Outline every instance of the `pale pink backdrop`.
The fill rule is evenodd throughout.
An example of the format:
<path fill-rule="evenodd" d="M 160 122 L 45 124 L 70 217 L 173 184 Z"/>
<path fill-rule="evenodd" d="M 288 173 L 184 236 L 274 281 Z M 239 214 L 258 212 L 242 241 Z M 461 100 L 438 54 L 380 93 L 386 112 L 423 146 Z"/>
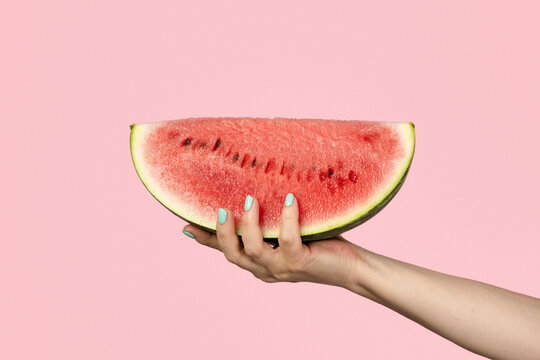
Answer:
<path fill-rule="evenodd" d="M 161 206 L 143 187 L 130 161 L 128 124 L 194 116 L 274 116 L 413 121 L 417 131 L 416 154 L 407 182 L 392 203 L 372 220 L 344 236 L 370 250 L 444 272 L 479 280 L 540 297 L 540 32 L 538 22 L 540 7 L 536 1 L 348 1 L 22 1 L 3 2 L 0 13 L 1 206 L 0 211 L 0 359 L 474 359 L 479 358 L 387 309 L 341 289 L 308 284 L 265 284 L 227 262 L 219 252 L 200 246 L 180 232 L 185 223 Z"/>

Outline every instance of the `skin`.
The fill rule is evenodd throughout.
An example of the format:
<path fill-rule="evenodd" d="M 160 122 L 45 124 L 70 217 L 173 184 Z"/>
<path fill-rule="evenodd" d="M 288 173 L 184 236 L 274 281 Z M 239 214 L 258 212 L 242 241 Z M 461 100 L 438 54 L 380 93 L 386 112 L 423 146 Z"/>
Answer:
<path fill-rule="evenodd" d="M 458 345 L 475 353 L 494 359 L 540 359 L 540 299 L 517 293 L 487 284 L 437 272 L 389 258 L 366 250 L 340 237 L 329 240 L 317 241 L 304 244 L 301 240 L 298 221 L 298 205 L 295 198 L 292 205 L 283 207 L 278 247 L 274 248 L 263 241 L 258 218 L 259 210 L 256 198 L 250 210 L 244 213 L 241 224 L 242 242 L 236 236 L 232 214 L 226 209 L 228 216 L 224 224 L 217 223 L 216 236 L 190 225 L 183 229 L 193 234 L 197 242 L 223 252 L 227 260 L 250 272 L 256 277 L 266 282 L 312 282 L 342 287 L 376 302 L 397 312 Z"/>

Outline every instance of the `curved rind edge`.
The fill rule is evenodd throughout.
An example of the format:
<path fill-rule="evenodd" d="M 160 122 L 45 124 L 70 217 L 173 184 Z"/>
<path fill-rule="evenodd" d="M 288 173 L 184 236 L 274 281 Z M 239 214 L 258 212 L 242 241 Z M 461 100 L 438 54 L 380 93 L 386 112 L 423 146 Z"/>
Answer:
<path fill-rule="evenodd" d="M 416 139 L 415 134 L 415 126 L 411 121 L 402 125 L 407 127 L 411 147 L 410 152 L 410 156 L 402 173 L 397 179 L 398 179 L 394 186 L 389 186 L 388 191 L 379 202 L 374 202 L 373 207 L 366 212 L 356 215 L 352 221 L 346 223 L 325 231 L 313 234 L 309 234 L 301 237 L 305 241 L 320 240 L 332 238 L 361 224 L 369 220 L 382 210 L 395 196 L 401 188 L 408 174 L 414 156 Z"/>
<path fill-rule="evenodd" d="M 388 186 L 389 191 L 379 202 L 375 202 L 373 206 L 367 211 L 353 216 L 353 220 L 330 229 L 325 229 L 319 232 L 301 235 L 302 241 L 311 241 L 328 239 L 333 238 L 367 221 L 373 217 L 379 212 L 391 201 L 401 188 L 409 171 L 414 156 L 415 148 L 415 127 L 413 123 L 409 122 L 402 125 L 408 127 L 411 145 L 411 154 L 401 175 L 397 177 L 398 181 L 394 186 Z M 208 232 L 215 234 L 216 230 L 202 225 L 190 220 L 175 212 L 171 209 L 152 192 L 149 186 L 144 180 L 138 168 L 136 158 L 133 151 L 134 147 L 133 144 L 139 124 L 131 124 L 130 127 L 131 132 L 130 137 L 130 150 L 134 166 L 138 176 L 142 183 L 157 201 L 175 215 L 192 225 Z M 272 237 L 264 237 L 265 241 L 277 243 L 278 238 Z M 242 235 L 238 235 L 240 239 Z M 141 125 L 149 125 L 147 124 L 140 124 Z"/>

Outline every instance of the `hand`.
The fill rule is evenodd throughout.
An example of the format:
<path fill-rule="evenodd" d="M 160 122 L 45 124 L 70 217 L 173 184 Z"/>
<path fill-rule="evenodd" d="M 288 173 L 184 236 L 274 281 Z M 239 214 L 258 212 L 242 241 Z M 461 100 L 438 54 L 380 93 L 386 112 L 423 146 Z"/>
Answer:
<path fill-rule="evenodd" d="M 278 237 L 279 247 L 274 249 L 271 245 L 263 241 L 259 224 L 259 209 L 257 200 L 253 199 L 252 207 L 244 213 L 241 223 L 242 242 L 236 234 L 233 218 L 229 210 L 225 209 L 220 210 L 226 217 L 222 225 L 217 220 L 216 235 L 211 234 L 192 225 L 187 225 L 184 230 L 194 235 L 195 240 L 204 245 L 214 248 L 223 252 L 227 260 L 250 272 L 256 277 L 266 282 L 276 282 L 280 281 L 295 282 L 307 281 L 344 287 L 350 289 L 353 285 L 353 275 L 357 274 L 361 259 L 359 248 L 340 236 L 330 240 L 315 241 L 305 244 L 301 240 L 298 219 L 298 206 L 297 201 L 294 197 L 291 206 L 284 206 L 282 212 L 280 232 Z"/>
<path fill-rule="evenodd" d="M 255 198 L 249 210 L 244 213 L 241 224 L 242 242 L 236 237 L 234 222 L 229 211 L 221 208 L 222 217 L 226 214 L 223 224 L 217 223 L 217 235 L 210 234 L 191 225 L 187 225 L 184 230 L 192 234 L 198 242 L 222 251 L 229 261 L 250 272 L 258 278 L 267 282 L 287 281 L 292 282 L 308 281 L 344 287 L 391 309 L 465 348 L 484 356 L 496 359 L 540 359 L 540 342 L 537 337 L 540 332 L 540 299 L 528 296 L 468 279 L 451 276 L 392 259 L 363 249 L 339 237 L 334 239 L 302 243 L 299 232 L 297 200 L 293 198 L 292 205 L 283 207 L 279 237 L 279 247 L 275 249 L 263 241 L 258 223 L 259 208 Z"/>

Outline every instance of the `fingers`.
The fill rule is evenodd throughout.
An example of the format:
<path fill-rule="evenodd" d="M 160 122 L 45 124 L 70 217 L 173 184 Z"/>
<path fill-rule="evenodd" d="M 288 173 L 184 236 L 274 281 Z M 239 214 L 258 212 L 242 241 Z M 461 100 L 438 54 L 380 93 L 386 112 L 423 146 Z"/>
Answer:
<path fill-rule="evenodd" d="M 220 208 L 218 212 L 218 220 L 216 224 L 216 235 L 210 234 L 191 225 L 185 226 L 186 235 L 194 238 L 200 243 L 217 249 L 223 252 L 227 260 L 252 273 L 258 278 L 268 282 L 281 281 L 297 281 L 296 273 L 303 269 L 306 258 L 310 252 L 308 247 L 303 244 L 300 235 L 298 202 L 292 194 L 288 194 L 282 210 L 280 231 L 278 236 L 279 248 L 274 249 L 264 242 L 259 224 L 259 205 L 256 199 L 250 196 L 246 198 L 241 224 L 242 242 L 236 234 L 234 215 L 229 210 Z"/>
<path fill-rule="evenodd" d="M 232 220 L 232 216 L 229 211 L 224 209 L 220 208 L 218 212 L 218 221 L 216 227 L 216 232 L 218 243 L 222 252 L 223 252 L 225 256 L 230 262 L 234 262 L 238 261 L 241 257 L 242 253 L 242 249 L 240 245 L 240 242 L 235 232 L 234 218 Z"/>
<path fill-rule="evenodd" d="M 287 258 L 293 258 L 301 254 L 303 244 L 301 240 L 298 219 L 298 204 L 293 194 L 289 193 L 286 197 L 284 206 L 282 211 L 280 232 L 278 238 L 280 251 Z"/>
<path fill-rule="evenodd" d="M 216 234 L 219 247 L 224 254 L 227 260 L 237 265 L 242 268 L 252 272 L 258 271 L 261 266 L 255 263 L 245 254 L 237 235 L 236 236 L 234 219 L 229 210 L 220 208 L 218 212 L 218 220 L 216 226 Z"/>
<path fill-rule="evenodd" d="M 257 200 L 249 195 L 246 198 L 244 210 L 245 210 L 242 220 L 241 228 L 242 236 L 242 241 L 244 245 L 244 253 L 256 262 L 263 265 L 267 264 L 272 253 L 273 249 L 263 241 L 262 234 L 259 224 L 259 208 Z"/>
<path fill-rule="evenodd" d="M 218 243 L 216 235 L 210 233 L 200 229 L 192 225 L 188 225 L 184 227 L 183 232 L 187 237 L 193 238 L 199 243 L 206 246 L 219 250 L 221 250 Z"/>

